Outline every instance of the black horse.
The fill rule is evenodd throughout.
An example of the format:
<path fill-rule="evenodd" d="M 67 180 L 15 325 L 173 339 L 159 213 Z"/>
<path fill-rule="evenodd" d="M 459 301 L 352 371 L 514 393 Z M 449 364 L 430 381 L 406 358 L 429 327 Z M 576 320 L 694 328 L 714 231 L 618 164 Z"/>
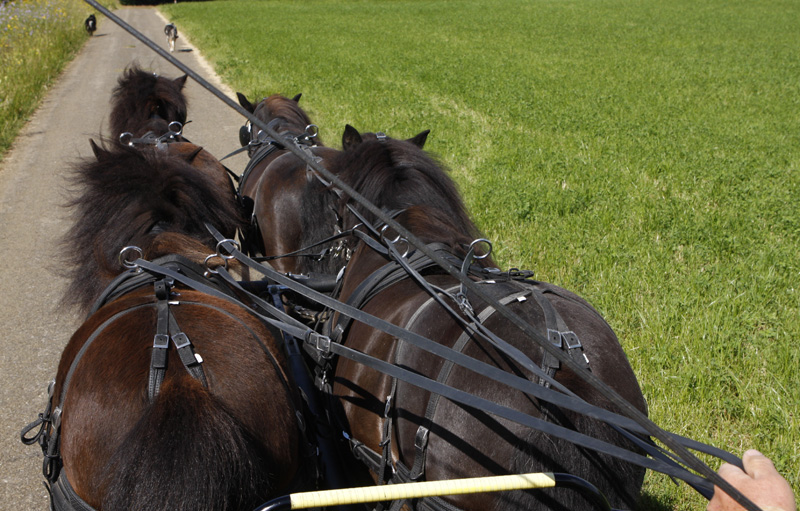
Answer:
<path fill-rule="evenodd" d="M 284 141 L 275 140 L 248 123 L 240 135 L 241 144 L 249 148 L 250 161 L 242 176 L 239 186 L 240 193 L 246 202 L 252 205 L 252 224 L 246 236 L 248 251 L 270 257 L 280 256 L 301 250 L 303 255 L 277 258 L 270 263 L 279 271 L 295 273 L 329 272 L 341 264 L 333 242 L 304 251 L 302 249 L 320 240 L 330 222 L 335 222 L 335 197 L 325 192 L 326 188 L 307 167 L 303 161 L 284 147 Z M 277 94 L 270 95 L 256 104 L 252 103 L 240 92 L 238 96 L 241 105 L 264 123 L 274 122 L 274 129 L 283 136 L 292 139 L 324 164 L 340 152 L 325 146 L 317 133 L 307 133 L 312 122 L 306 112 L 299 106 L 300 94 L 290 98 Z M 327 222 L 319 223 L 315 215 L 324 212 Z M 281 236 L 272 235 L 277 230 L 283 232 Z"/>
<path fill-rule="evenodd" d="M 374 481 L 432 480 L 541 471 L 567 472 L 595 484 L 616 507 L 635 507 L 643 480 L 644 469 L 467 406 L 459 405 L 343 357 L 323 372 L 322 381 L 329 381 L 335 412 L 360 459 L 367 460 Z M 409 140 L 394 140 L 382 134 L 365 136 L 348 126 L 343 137 L 344 151 L 330 163 L 329 170 L 372 203 L 395 216 L 396 221 L 459 265 L 466 259 L 471 279 L 481 281 L 485 290 L 580 361 L 587 361 L 591 371 L 644 413 L 646 406 L 637 381 L 612 329 L 584 299 L 554 285 L 523 278 L 525 274 L 487 269 L 494 266 L 488 253 L 473 253 L 479 232 L 468 215 L 455 185 L 441 166 L 420 148 L 428 135 L 426 131 Z M 441 304 L 413 278 L 378 278 L 396 272 L 390 257 L 373 246 L 397 237 L 381 227 L 369 210 L 344 198 L 337 209 L 342 229 L 369 232 L 368 224 L 378 230 L 369 244 L 354 236 L 347 241 L 353 253 L 344 271 L 338 298 L 369 313 L 512 374 L 549 386 L 562 386 L 589 403 L 612 410 L 614 406 L 570 370 L 546 356 L 546 352 L 474 295 L 461 293 L 459 282 L 430 265 L 423 265 L 422 276 L 441 299 Z M 345 346 L 485 399 L 625 448 L 637 449 L 607 424 L 538 400 L 398 340 L 393 336 L 335 314 L 326 331 Z M 425 500 L 417 509 L 451 505 L 465 510 L 536 509 L 592 509 L 592 503 L 569 489 L 449 497 L 435 501 Z M 304 211 L 310 221 L 337 230 L 326 211 Z M 478 323 L 512 347 L 503 348 L 468 325 Z M 513 350 L 542 367 L 541 374 L 533 374 Z M 276 186 L 274 193 L 294 193 L 288 180 Z M 271 234 L 279 239 L 285 234 L 278 229 Z M 397 239 L 401 252 L 410 247 Z"/>

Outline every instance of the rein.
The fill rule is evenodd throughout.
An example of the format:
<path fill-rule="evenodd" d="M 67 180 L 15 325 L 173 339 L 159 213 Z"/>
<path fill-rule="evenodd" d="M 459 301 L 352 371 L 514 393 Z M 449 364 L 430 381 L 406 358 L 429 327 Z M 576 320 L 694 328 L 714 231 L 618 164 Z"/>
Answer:
<path fill-rule="evenodd" d="M 711 468 L 694 455 L 672 435 L 661 428 L 645 415 L 621 397 L 616 392 L 594 375 L 573 362 L 571 357 L 549 343 L 545 337 L 539 334 L 506 307 L 482 292 L 478 287 L 467 279 L 462 281 L 466 287 L 497 310 L 501 315 L 536 342 L 546 351 L 563 363 L 620 409 L 649 434 L 662 442 L 675 453 L 675 457 L 700 474 L 727 494 L 749 511 L 761 511 L 759 507 Z M 454 277 L 459 278 L 459 271 L 441 257 L 424 247 L 422 242 L 409 231 L 386 215 L 378 208 L 316 161 L 314 157 L 299 147 L 291 151 L 322 176 L 338 187 L 350 197 L 360 203 L 382 221 L 388 224 L 409 242 L 427 255 Z M 168 61 L 180 69 L 226 104 L 274 137 L 281 137 L 278 133 L 223 94 L 215 87 L 181 62 L 94 0 L 84 0 L 92 6 Z M 741 466 L 741 460 L 736 457 L 734 464 Z"/>
<path fill-rule="evenodd" d="M 668 458 L 652 459 L 548 422 L 445 385 L 379 359 L 369 356 L 337 343 L 313 330 L 270 305 L 264 306 L 263 300 L 251 295 L 255 304 L 269 315 L 264 320 L 302 340 L 306 349 L 316 353 L 320 358 L 329 358 L 335 355 L 343 356 L 393 377 L 445 397 L 455 402 L 480 409 L 577 444 L 683 480 L 707 494 L 713 489 L 708 481 L 688 471 Z M 542 400 L 625 429 L 633 433 L 646 435 L 647 430 L 631 419 L 588 404 L 583 401 L 553 390 L 472 358 L 413 332 L 409 331 L 301 285 L 289 277 L 258 263 L 241 252 L 214 229 L 209 228 L 223 248 L 237 260 L 286 288 L 378 330 L 385 332 L 426 351 Z M 722 450 L 670 433 L 671 440 L 689 448 L 721 458 L 734 463 L 738 458 Z"/>

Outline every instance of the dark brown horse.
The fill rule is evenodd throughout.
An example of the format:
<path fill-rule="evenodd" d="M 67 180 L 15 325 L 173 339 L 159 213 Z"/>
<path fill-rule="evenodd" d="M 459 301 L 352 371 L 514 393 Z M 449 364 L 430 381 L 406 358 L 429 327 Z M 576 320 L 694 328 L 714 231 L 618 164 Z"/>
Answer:
<path fill-rule="evenodd" d="M 48 449 L 55 452 L 50 470 L 54 502 L 58 503 L 75 494 L 94 509 L 248 510 L 271 496 L 281 495 L 307 480 L 301 468 L 304 441 L 298 425 L 299 398 L 275 334 L 247 309 L 220 296 L 204 293 L 157 273 L 132 271 L 122 264 L 137 257 L 127 254 L 120 263 L 120 248 L 138 246 L 147 261 L 167 257 L 163 265 L 207 283 L 200 265 L 216 244 L 203 225 L 206 221 L 231 236 L 244 222 L 238 202 L 206 176 L 224 171 L 218 161 L 204 160 L 203 165 L 218 167 L 199 170 L 197 161 L 163 152 L 117 147 L 108 150 L 95 147 L 97 159 L 77 167 L 75 197 L 70 204 L 77 220 L 64 239 L 73 267 L 68 299 L 91 314 L 68 342 L 59 365 L 51 406 L 60 413 L 60 425 L 50 421 Z"/>
<path fill-rule="evenodd" d="M 335 196 L 325 192 L 325 188 L 303 161 L 283 147 L 282 142 L 273 140 L 257 128 L 247 126 L 242 136 L 242 145 L 249 144 L 251 160 L 240 181 L 240 194 L 252 201 L 253 212 L 249 251 L 271 257 L 292 253 L 322 239 L 321 234 L 328 224 L 321 225 L 315 220 L 318 213 L 325 214 L 328 221 L 336 221 Z M 238 96 L 241 105 L 265 123 L 275 122 L 275 129 L 280 133 L 292 137 L 315 157 L 326 163 L 337 155 L 338 151 L 324 146 L 316 132 L 307 133 L 307 128 L 313 123 L 299 105 L 300 94 L 291 99 L 278 95 L 272 95 L 253 106 L 241 92 Z M 275 259 L 270 263 L 279 271 L 296 273 L 325 272 L 338 265 L 332 242 L 308 250 L 302 255 Z M 282 236 L 272 235 L 279 230 Z"/>
<path fill-rule="evenodd" d="M 178 122 L 183 126 L 187 121 L 187 102 L 183 92 L 187 76 L 171 79 L 144 70 L 134 65 L 123 72 L 112 94 L 112 110 L 110 116 L 110 124 L 111 138 L 116 142 L 122 133 L 131 133 L 133 137 L 141 137 L 150 132 L 158 136 L 167 133 L 170 122 Z"/>
<path fill-rule="evenodd" d="M 371 459 L 372 478 L 430 480 L 542 471 L 564 472 L 579 476 L 596 485 L 615 507 L 634 507 L 642 484 L 644 469 L 470 407 L 443 399 L 346 358 L 340 358 L 332 366 L 332 394 L 345 430 L 361 459 Z M 610 410 L 613 405 L 571 371 L 545 356 L 543 349 L 474 295 L 460 296 L 458 280 L 428 266 L 423 277 L 454 311 L 448 311 L 413 279 L 375 280 L 390 261 L 386 255 L 352 238 L 354 252 L 345 269 L 339 300 L 505 371 L 548 386 L 562 385 L 587 402 Z M 427 131 L 407 141 L 372 135 L 362 136 L 349 125 L 343 137 L 344 150 L 329 169 L 372 203 L 396 215 L 395 219 L 422 240 L 461 261 L 479 233 L 466 211 L 455 184 L 437 162 L 421 150 Z M 554 335 L 567 353 L 587 361 L 593 373 L 642 411 L 647 409 L 637 381 L 612 329 L 584 299 L 554 285 L 515 277 L 514 273 L 479 270 L 494 265 L 489 256 L 474 262 L 470 279 L 482 281 L 483 289 L 545 335 Z M 442 359 L 363 324 L 335 316 L 330 330 L 344 345 L 474 395 L 613 444 L 635 449 L 620 434 L 604 423 L 541 401 L 457 365 L 451 367 Z M 465 510 L 552 509 L 593 509 L 593 504 L 569 489 L 449 497 L 443 500 Z M 498 348 L 486 337 L 465 329 L 466 310 L 484 326 L 542 368 L 550 383 L 533 373 L 507 349 Z M 344 229 L 377 222 L 364 206 L 343 202 L 339 210 Z M 325 211 L 318 211 L 313 220 L 334 229 Z M 401 253 L 409 246 L 398 240 Z M 394 238 L 389 229 L 384 238 Z"/>
<path fill-rule="evenodd" d="M 178 155 L 192 162 L 192 165 L 213 179 L 216 186 L 235 196 L 235 189 L 229 173 L 219 163 L 217 159 L 201 147 L 188 142 L 182 134 L 182 130 L 187 118 L 187 102 L 183 90 L 188 76 L 172 79 L 146 71 L 134 65 L 123 72 L 112 94 L 112 108 L 109 119 L 112 143 L 169 152 Z M 119 137 L 124 133 L 128 134 L 123 139 Z M 222 167 L 223 172 L 217 172 Z"/>

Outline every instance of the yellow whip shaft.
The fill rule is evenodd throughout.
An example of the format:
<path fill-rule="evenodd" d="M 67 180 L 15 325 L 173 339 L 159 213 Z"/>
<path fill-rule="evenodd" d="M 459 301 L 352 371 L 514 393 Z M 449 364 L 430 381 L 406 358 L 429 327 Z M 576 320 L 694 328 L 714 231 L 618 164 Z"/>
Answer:
<path fill-rule="evenodd" d="M 612 511 L 607 500 L 594 486 L 582 479 L 569 474 L 553 473 L 529 473 L 524 474 L 398 484 L 297 493 L 275 499 L 259 507 L 254 511 L 281 511 L 345 505 L 449 495 L 502 491 L 550 488 L 558 486 L 571 488 L 580 491 L 602 511 Z"/>
<path fill-rule="evenodd" d="M 291 509 L 301 509 L 339 505 L 354 504 L 445 495 L 555 487 L 555 480 L 552 473 L 532 473 L 501 476 L 410 483 L 346 489 L 290 494 Z"/>

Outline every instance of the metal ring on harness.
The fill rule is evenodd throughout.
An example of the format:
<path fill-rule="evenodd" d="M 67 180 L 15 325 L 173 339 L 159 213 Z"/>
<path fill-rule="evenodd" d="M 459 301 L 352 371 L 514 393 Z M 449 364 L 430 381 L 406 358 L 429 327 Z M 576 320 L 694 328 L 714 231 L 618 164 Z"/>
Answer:
<path fill-rule="evenodd" d="M 240 245 L 237 240 L 229 239 L 223 239 L 217 243 L 216 248 L 216 253 L 206 258 L 206 260 L 213 256 L 217 256 L 224 260 L 228 260 L 235 259 L 232 251 L 235 250 L 240 251 Z M 224 243 L 229 243 L 232 245 L 232 249 L 225 249 Z M 222 252 L 224 251 L 228 254 Z"/>
<path fill-rule="evenodd" d="M 143 257 L 143 253 L 142 249 L 136 246 L 127 246 L 122 248 L 119 254 L 118 258 L 119 264 L 128 269 L 137 269 L 139 268 L 135 261 Z M 138 255 L 135 258 L 129 259 L 124 256 L 129 252 L 132 252 Z"/>
<path fill-rule="evenodd" d="M 484 243 L 488 245 L 488 250 L 482 255 L 473 255 L 474 260 L 481 260 L 489 257 L 492 252 L 493 247 L 491 241 L 484 238 L 480 238 L 475 240 L 470 244 L 469 249 L 470 252 L 473 252 L 473 247 L 479 243 Z"/>
<path fill-rule="evenodd" d="M 212 274 L 218 274 L 218 272 L 215 268 L 221 266 L 227 269 L 227 264 L 228 258 L 217 253 L 206 256 L 204 260 L 204 264 L 206 268 L 206 273 L 205 271 L 204 276 L 208 277 Z M 209 263 L 209 261 L 214 258 L 218 258 L 222 260 L 223 264 L 212 267 Z"/>
<path fill-rule="evenodd" d="M 394 244 L 398 242 L 403 237 L 399 234 L 397 234 L 397 235 L 394 239 L 390 240 L 386 238 L 385 237 L 385 233 L 386 229 L 390 226 L 387 224 L 382 227 L 380 231 L 380 235 L 381 241 L 385 243 L 386 244 Z"/>
<path fill-rule="evenodd" d="M 169 131 L 173 133 L 175 135 L 180 135 L 182 134 L 183 124 L 178 121 L 173 121 L 169 123 L 168 127 Z"/>
<path fill-rule="evenodd" d="M 319 132 L 319 129 L 317 125 L 313 124 L 310 124 L 305 127 L 305 131 L 304 136 L 309 139 L 313 138 L 318 136 Z"/>
<path fill-rule="evenodd" d="M 119 137 L 119 141 L 122 145 L 133 146 L 132 140 L 134 135 L 130 132 L 122 132 Z"/>

